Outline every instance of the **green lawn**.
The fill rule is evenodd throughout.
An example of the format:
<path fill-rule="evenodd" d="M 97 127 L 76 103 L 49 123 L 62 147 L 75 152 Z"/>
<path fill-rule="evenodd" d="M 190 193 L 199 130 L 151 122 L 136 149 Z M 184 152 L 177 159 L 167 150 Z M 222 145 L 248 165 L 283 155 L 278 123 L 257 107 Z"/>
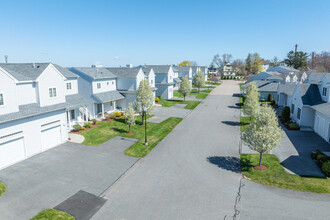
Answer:
<path fill-rule="evenodd" d="M 243 91 L 242 85 L 244 85 L 244 83 L 241 83 L 240 86 L 240 91 Z"/>
<path fill-rule="evenodd" d="M 80 133 L 82 135 L 86 138 L 83 144 L 91 146 L 96 146 L 107 141 L 116 136 L 135 138 L 140 140 L 125 151 L 128 156 L 139 157 L 144 157 L 178 124 L 180 123 L 182 119 L 173 117 L 166 120 L 160 123 L 147 123 L 147 130 L 148 146 L 144 145 L 145 137 L 145 127 L 140 125 L 141 121 L 141 117 L 139 115 L 136 125 L 131 128 L 131 132 L 135 133 L 132 135 L 127 135 L 128 131 L 128 127 L 125 123 L 125 118 L 117 119 L 111 122 L 97 122 L 101 125 L 90 130 Z"/>
<path fill-rule="evenodd" d="M 241 96 L 239 97 L 240 103 L 240 108 L 242 108 L 244 106 L 243 97 Z"/>
<path fill-rule="evenodd" d="M 32 220 L 73 220 L 76 218 L 67 213 L 53 209 L 47 209 L 40 212 L 40 213 L 31 219 Z"/>
<path fill-rule="evenodd" d="M 208 95 L 208 93 L 200 93 L 196 95 L 196 98 L 199 99 L 205 99 Z"/>
<path fill-rule="evenodd" d="M 266 185 L 293 190 L 309 192 L 320 193 L 330 193 L 330 178 L 314 177 L 306 177 L 297 175 L 289 174 L 285 171 L 277 157 L 273 155 L 263 155 L 262 164 L 268 167 L 268 169 L 264 171 L 258 171 L 253 169 L 252 166 L 258 164 L 259 160 L 259 155 L 255 154 L 241 154 L 241 168 L 244 176 L 250 179 L 255 182 Z"/>
<path fill-rule="evenodd" d="M 6 185 L 0 181 L 0 197 L 6 190 Z"/>
<path fill-rule="evenodd" d="M 176 104 L 187 104 L 186 109 L 193 109 L 199 104 L 201 103 L 198 101 L 189 101 L 177 100 L 173 100 L 163 99 L 158 103 L 160 104 L 164 107 L 170 107 Z"/>
<path fill-rule="evenodd" d="M 174 97 L 183 98 L 183 95 L 182 94 L 177 91 L 179 90 L 175 90 L 174 89 L 173 94 Z"/>
<path fill-rule="evenodd" d="M 244 132 L 247 127 L 249 126 L 250 122 L 250 117 L 246 116 L 242 117 L 240 117 L 240 128 L 241 132 Z M 254 118 L 252 116 L 251 120 L 253 123 Z"/>

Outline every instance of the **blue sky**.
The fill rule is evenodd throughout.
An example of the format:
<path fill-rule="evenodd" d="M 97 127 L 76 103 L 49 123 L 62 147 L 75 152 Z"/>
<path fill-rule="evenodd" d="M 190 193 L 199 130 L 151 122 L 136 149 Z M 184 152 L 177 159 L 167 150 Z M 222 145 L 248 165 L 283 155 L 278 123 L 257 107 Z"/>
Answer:
<path fill-rule="evenodd" d="M 170 0 L 164 1 L 135 1 L 119 0 L 113 1 L 51 0 L 43 1 L 32 0 L 28 1 L 0 0 L 1 9 L 0 18 L 2 29 L 0 36 L 0 62 L 4 62 L 3 55 L 9 55 L 8 62 L 52 62 L 64 66 L 87 66 L 98 63 L 108 66 L 116 66 L 128 64 L 174 64 L 184 60 L 195 60 L 200 65 L 209 65 L 214 54 L 230 53 L 235 58 L 246 58 L 248 52 L 258 52 L 263 58 L 270 59 L 276 56 L 283 59 L 288 51 L 294 49 L 294 45 L 298 43 L 298 49 L 308 52 L 330 51 L 330 1 L 306 0 L 279 0 L 275 1 L 253 0 L 224 0 L 174 1 Z"/>

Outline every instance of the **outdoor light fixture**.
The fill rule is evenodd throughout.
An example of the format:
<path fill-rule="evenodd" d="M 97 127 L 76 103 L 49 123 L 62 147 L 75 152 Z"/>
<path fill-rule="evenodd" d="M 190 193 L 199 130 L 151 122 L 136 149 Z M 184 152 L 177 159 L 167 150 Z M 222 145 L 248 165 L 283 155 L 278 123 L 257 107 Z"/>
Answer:
<path fill-rule="evenodd" d="M 148 145 L 147 140 L 147 110 L 148 110 L 145 106 L 144 110 L 145 124 L 145 141 L 144 145 Z"/>

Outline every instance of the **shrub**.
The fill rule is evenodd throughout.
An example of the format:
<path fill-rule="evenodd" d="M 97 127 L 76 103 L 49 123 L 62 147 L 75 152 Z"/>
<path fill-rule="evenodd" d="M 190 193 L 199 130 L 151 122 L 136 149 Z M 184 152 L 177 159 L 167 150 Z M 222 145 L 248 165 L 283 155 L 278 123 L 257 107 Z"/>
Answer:
<path fill-rule="evenodd" d="M 330 157 L 326 157 L 328 156 L 321 154 L 317 156 L 317 160 L 319 165 L 322 166 L 323 164 L 324 163 L 328 161 L 330 161 Z"/>
<path fill-rule="evenodd" d="M 79 124 L 75 124 L 74 126 L 73 124 L 73 130 L 77 132 L 77 131 L 81 130 L 81 126 Z"/>
<path fill-rule="evenodd" d="M 330 160 L 329 160 L 325 162 L 324 162 L 321 168 L 324 173 L 326 176 L 330 176 Z"/>
<path fill-rule="evenodd" d="M 289 123 L 289 125 L 288 125 L 290 129 L 295 129 L 297 130 L 301 127 L 296 123 Z"/>
<path fill-rule="evenodd" d="M 95 125 L 97 121 L 98 120 L 94 119 L 92 121 L 93 125 Z"/>
<path fill-rule="evenodd" d="M 259 101 L 264 102 L 265 102 L 265 99 L 262 99 Z"/>
<path fill-rule="evenodd" d="M 159 98 L 157 96 L 155 99 L 156 102 L 159 102 Z"/>
<path fill-rule="evenodd" d="M 84 125 L 85 128 L 91 128 L 92 124 L 93 123 L 87 122 L 85 122 Z"/>
<path fill-rule="evenodd" d="M 318 150 L 313 151 L 311 154 L 312 159 L 317 159 L 317 156 L 322 154 L 320 150 L 316 149 Z"/>
<path fill-rule="evenodd" d="M 111 119 L 115 119 L 116 117 L 115 113 L 111 113 L 110 115 L 109 113 L 109 118 Z"/>
<path fill-rule="evenodd" d="M 290 120 L 290 108 L 287 106 L 285 106 L 282 111 L 281 114 L 281 119 L 285 122 L 286 122 Z"/>
<path fill-rule="evenodd" d="M 119 117 L 123 114 L 120 112 L 116 112 L 114 113 L 116 117 Z"/>
<path fill-rule="evenodd" d="M 158 95 L 159 100 L 163 99 L 162 98 L 162 96 L 160 95 Z"/>
<path fill-rule="evenodd" d="M 273 94 L 269 94 L 268 97 L 268 101 L 273 102 Z"/>
<path fill-rule="evenodd" d="M 81 127 L 81 130 L 85 130 L 85 127 Z"/>
<path fill-rule="evenodd" d="M 243 103 L 246 99 L 246 95 L 243 95 Z"/>

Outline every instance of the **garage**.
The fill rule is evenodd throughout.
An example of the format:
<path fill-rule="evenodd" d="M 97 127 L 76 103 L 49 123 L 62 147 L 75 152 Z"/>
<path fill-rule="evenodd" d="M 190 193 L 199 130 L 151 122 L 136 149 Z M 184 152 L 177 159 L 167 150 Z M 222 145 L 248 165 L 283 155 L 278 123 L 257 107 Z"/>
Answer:
<path fill-rule="evenodd" d="M 25 154 L 25 150 L 23 132 L 17 132 L 2 136 L 0 138 L 0 169 L 4 168 L 20 161 L 25 159 L 26 158 Z"/>
<path fill-rule="evenodd" d="M 47 124 L 42 125 L 41 136 L 42 151 L 44 151 L 56 146 L 62 143 L 61 132 L 61 128 L 60 123 L 59 121 L 55 121 Z"/>

